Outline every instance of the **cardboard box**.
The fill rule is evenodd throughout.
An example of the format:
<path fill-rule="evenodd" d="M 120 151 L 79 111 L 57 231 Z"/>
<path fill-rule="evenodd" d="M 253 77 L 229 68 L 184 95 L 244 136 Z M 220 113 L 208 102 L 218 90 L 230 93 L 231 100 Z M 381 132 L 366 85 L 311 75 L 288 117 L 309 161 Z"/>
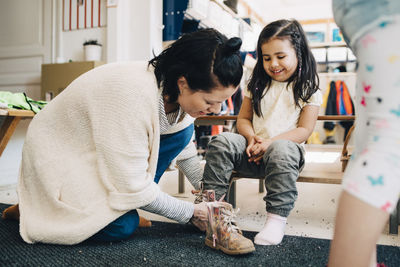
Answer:
<path fill-rule="evenodd" d="M 105 62 L 95 61 L 84 61 L 82 62 L 73 62 L 58 64 L 42 64 L 41 75 L 41 99 L 44 100 L 49 101 L 57 95 L 63 90 L 75 79 L 82 74 L 92 69 L 101 65 L 105 64 Z"/>

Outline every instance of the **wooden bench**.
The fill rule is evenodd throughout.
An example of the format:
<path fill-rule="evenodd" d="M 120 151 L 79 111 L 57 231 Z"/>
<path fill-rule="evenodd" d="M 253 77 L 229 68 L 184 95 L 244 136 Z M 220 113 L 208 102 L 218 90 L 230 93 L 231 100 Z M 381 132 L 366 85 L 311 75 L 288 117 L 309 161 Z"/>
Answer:
<path fill-rule="evenodd" d="M 35 113 L 29 110 L 6 109 L 0 109 L 0 157 L 5 149 L 20 120 L 26 118 L 32 118 L 35 114 Z"/>
<path fill-rule="evenodd" d="M 342 180 L 345 162 L 343 160 L 343 150 L 348 150 L 347 143 L 345 146 L 337 145 L 305 145 L 306 153 L 306 157 L 314 153 L 321 157 L 330 154 L 334 160 L 327 162 L 319 161 L 321 162 L 307 162 L 307 159 L 303 169 L 300 173 L 297 182 L 299 182 L 329 184 L 341 184 Z M 234 171 L 231 177 L 229 188 L 226 199 L 230 203 L 235 207 L 236 205 L 236 181 L 243 178 L 255 179 L 259 179 L 259 193 L 264 193 L 264 177 L 250 177 Z"/>
<path fill-rule="evenodd" d="M 321 164 L 318 169 L 314 164 L 307 163 L 299 176 L 298 182 L 318 183 L 327 184 L 341 184 L 344 170 L 350 157 L 350 154 L 348 145 L 354 126 L 349 131 L 342 146 L 322 145 L 306 145 L 306 151 L 310 153 L 315 152 L 327 153 L 332 152 L 338 153 L 339 161 L 334 161 L 335 165 L 330 164 L 330 166 Z M 264 177 L 248 177 L 234 171 L 232 174 L 226 200 L 235 207 L 236 203 L 236 180 L 244 178 L 259 179 L 259 192 L 264 193 Z M 204 116 L 196 119 L 195 121 L 195 125 L 225 125 L 232 121 L 236 121 L 237 116 Z M 389 226 L 389 232 L 392 234 L 398 234 L 398 228 L 400 220 L 400 200 L 394 212 L 390 217 Z M 327 115 L 325 116 L 318 116 L 318 121 L 350 121 L 355 119 L 355 116 L 347 116 Z M 184 177 L 183 173 L 179 172 L 179 192 L 183 194 L 184 184 Z"/>

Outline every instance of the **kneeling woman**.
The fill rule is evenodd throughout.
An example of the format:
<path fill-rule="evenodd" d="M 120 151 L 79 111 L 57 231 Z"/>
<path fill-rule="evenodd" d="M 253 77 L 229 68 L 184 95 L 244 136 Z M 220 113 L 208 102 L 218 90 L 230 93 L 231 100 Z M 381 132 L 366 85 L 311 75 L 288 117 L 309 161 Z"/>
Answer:
<path fill-rule="evenodd" d="M 215 30 L 208 29 L 185 35 L 149 62 L 136 62 L 107 64 L 87 72 L 74 81 L 33 118 L 28 130 L 23 149 L 21 172 L 18 185 L 20 220 L 20 233 L 24 241 L 31 243 L 38 242 L 60 244 L 74 244 L 90 239 L 111 241 L 125 239 L 134 232 L 140 220 L 136 209 L 141 209 L 164 216 L 182 223 L 187 223 L 193 218 L 206 220 L 207 209 L 205 204 L 194 204 L 176 199 L 160 191 L 157 182 L 170 163 L 190 142 L 193 131 L 193 119 L 201 115 L 220 112 L 221 103 L 234 93 L 242 77 L 242 66 L 238 51 L 242 41 L 238 38 L 228 39 Z M 185 162 L 192 162 L 189 157 Z"/>

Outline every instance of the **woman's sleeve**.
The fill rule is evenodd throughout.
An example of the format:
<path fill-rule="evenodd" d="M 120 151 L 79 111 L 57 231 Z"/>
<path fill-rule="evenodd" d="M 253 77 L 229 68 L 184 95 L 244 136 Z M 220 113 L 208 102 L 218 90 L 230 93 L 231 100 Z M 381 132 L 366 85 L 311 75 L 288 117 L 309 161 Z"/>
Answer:
<path fill-rule="evenodd" d="M 143 210 L 160 215 L 165 217 L 176 221 L 180 223 L 187 223 L 192 218 L 194 211 L 194 204 L 189 202 L 180 200 L 173 197 L 163 192 L 160 192 L 155 200 L 149 204 L 140 208 Z"/>
<path fill-rule="evenodd" d="M 201 181 L 202 183 L 203 170 L 200 159 L 197 154 L 197 150 L 194 142 L 190 141 L 183 151 L 178 155 L 176 163 L 180 171 L 187 177 L 189 181 L 195 189 L 200 189 Z"/>

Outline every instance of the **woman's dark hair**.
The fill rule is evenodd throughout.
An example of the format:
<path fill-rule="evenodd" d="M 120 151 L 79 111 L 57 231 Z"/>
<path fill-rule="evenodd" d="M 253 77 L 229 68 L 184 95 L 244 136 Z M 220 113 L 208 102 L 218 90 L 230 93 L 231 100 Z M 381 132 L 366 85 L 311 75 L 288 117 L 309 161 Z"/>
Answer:
<path fill-rule="evenodd" d="M 239 54 L 239 50 L 242 43 L 241 39 L 236 37 L 229 39 L 214 29 L 205 29 L 200 31 L 185 34 L 172 44 L 159 55 L 149 61 L 149 65 L 153 65 L 158 87 L 163 89 L 163 95 L 168 95 L 168 102 L 172 103 L 176 101 L 179 95 L 179 89 L 176 81 L 184 75 L 190 88 L 194 91 L 209 91 L 216 86 L 218 82 L 225 87 L 230 86 L 236 87 L 240 82 L 243 72 L 241 59 Z"/>
<path fill-rule="evenodd" d="M 317 73 L 317 68 L 315 59 L 307 43 L 307 40 L 304 32 L 300 24 L 297 20 L 277 20 L 264 27 L 260 34 L 257 44 L 257 61 L 249 82 L 248 88 L 252 95 L 252 102 L 253 108 L 257 116 L 262 116 L 260 104 L 262 98 L 269 89 L 270 87 L 272 78 L 265 72 L 263 65 L 263 60 L 261 48 L 263 44 L 274 38 L 283 39 L 288 39 L 291 43 L 296 53 L 298 65 L 296 70 L 287 82 L 288 82 L 288 86 L 293 84 L 293 94 L 296 105 L 300 107 L 299 100 L 307 103 L 309 99 L 319 88 L 319 79 Z"/>

